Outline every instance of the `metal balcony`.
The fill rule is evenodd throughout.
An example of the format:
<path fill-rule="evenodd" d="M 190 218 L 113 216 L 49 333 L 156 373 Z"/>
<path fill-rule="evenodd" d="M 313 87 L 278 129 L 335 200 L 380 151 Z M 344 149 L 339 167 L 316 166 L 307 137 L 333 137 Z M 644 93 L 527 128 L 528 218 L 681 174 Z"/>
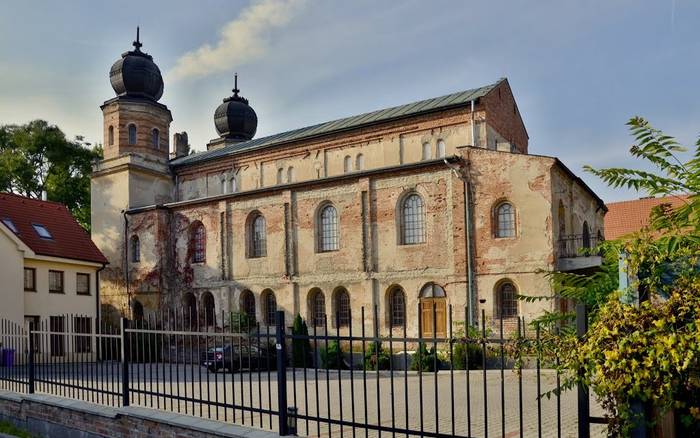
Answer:
<path fill-rule="evenodd" d="M 601 255 L 593 250 L 598 245 L 599 241 L 598 237 L 587 235 L 565 235 L 560 238 L 558 242 L 557 270 L 562 271 L 578 271 L 597 267 L 602 264 L 602 259 Z"/>

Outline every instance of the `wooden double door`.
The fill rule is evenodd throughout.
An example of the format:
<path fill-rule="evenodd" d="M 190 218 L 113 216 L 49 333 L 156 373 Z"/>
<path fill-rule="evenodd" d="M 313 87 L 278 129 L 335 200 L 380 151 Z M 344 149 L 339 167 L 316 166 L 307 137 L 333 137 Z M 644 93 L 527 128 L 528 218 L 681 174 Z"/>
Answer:
<path fill-rule="evenodd" d="M 446 298 L 442 297 L 438 297 L 434 298 L 420 298 L 421 324 L 421 333 L 422 337 L 427 338 L 433 337 L 433 331 L 435 328 L 435 337 L 447 337 L 446 328 L 447 315 L 446 308 Z"/>

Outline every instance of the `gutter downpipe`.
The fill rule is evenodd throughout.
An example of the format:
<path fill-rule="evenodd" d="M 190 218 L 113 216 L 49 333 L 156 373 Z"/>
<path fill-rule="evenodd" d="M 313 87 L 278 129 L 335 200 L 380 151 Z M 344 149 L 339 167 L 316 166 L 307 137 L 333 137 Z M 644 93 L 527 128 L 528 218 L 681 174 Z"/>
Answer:
<path fill-rule="evenodd" d="M 126 210 L 121 210 L 124 218 L 124 273 L 125 285 L 127 297 L 127 312 L 130 313 L 131 309 L 131 299 L 129 285 L 129 259 L 128 236 L 128 226 L 129 224 Z"/>

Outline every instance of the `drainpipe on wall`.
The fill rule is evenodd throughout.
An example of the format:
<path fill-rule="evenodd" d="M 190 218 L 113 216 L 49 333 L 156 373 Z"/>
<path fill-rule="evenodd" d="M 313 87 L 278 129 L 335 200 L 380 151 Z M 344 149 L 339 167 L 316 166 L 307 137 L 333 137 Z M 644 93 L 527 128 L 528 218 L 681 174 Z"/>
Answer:
<path fill-rule="evenodd" d="M 106 268 L 107 263 L 103 263 L 101 267 L 96 271 L 95 286 L 96 284 L 96 321 L 99 321 L 100 317 L 100 272 Z"/>
<path fill-rule="evenodd" d="M 126 210 L 121 210 L 124 218 L 124 273 L 125 285 L 127 297 L 127 314 L 130 314 L 131 306 L 131 300 L 129 282 L 129 268 L 128 233 L 128 219 Z"/>

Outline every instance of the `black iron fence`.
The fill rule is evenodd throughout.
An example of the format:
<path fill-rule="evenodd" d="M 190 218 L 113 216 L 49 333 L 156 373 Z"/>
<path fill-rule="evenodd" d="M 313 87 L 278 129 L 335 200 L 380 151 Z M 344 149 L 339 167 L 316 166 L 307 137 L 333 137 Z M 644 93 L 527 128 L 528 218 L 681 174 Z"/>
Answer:
<path fill-rule="evenodd" d="M 285 327 L 284 312 L 276 312 L 276 326 L 231 321 L 231 315 L 221 314 L 217 321 L 198 320 L 183 312 L 163 312 L 138 321 L 122 320 L 119 328 L 81 315 L 64 315 L 30 323 L 30 328 L 4 320 L 0 326 L 3 364 L 0 368 L 0 387 L 17 392 L 41 392 L 113 406 L 137 405 L 273 430 L 283 435 L 294 434 L 313 436 L 379 436 L 383 434 L 438 437 L 539 436 L 575 436 L 580 424 L 575 414 L 577 407 L 590 409 L 574 392 L 559 393 L 562 376 L 554 368 L 555 363 L 541 354 L 541 330 L 526 323 L 522 318 L 488 320 L 482 311 L 479 328 L 455 323 L 451 306 L 446 309 L 446 330 L 439 330 L 437 312 L 433 306 L 431 336 L 420 336 L 427 323 L 419 310 L 418 336 L 409 336 L 407 324 L 392 330 L 380 330 L 376 308 L 367 314 L 362 307 L 359 327 L 329 327 L 327 321 L 304 331 L 303 326 Z M 513 352 L 516 347 L 526 347 L 526 353 Z M 539 397 L 550 390 L 552 397 Z"/>

